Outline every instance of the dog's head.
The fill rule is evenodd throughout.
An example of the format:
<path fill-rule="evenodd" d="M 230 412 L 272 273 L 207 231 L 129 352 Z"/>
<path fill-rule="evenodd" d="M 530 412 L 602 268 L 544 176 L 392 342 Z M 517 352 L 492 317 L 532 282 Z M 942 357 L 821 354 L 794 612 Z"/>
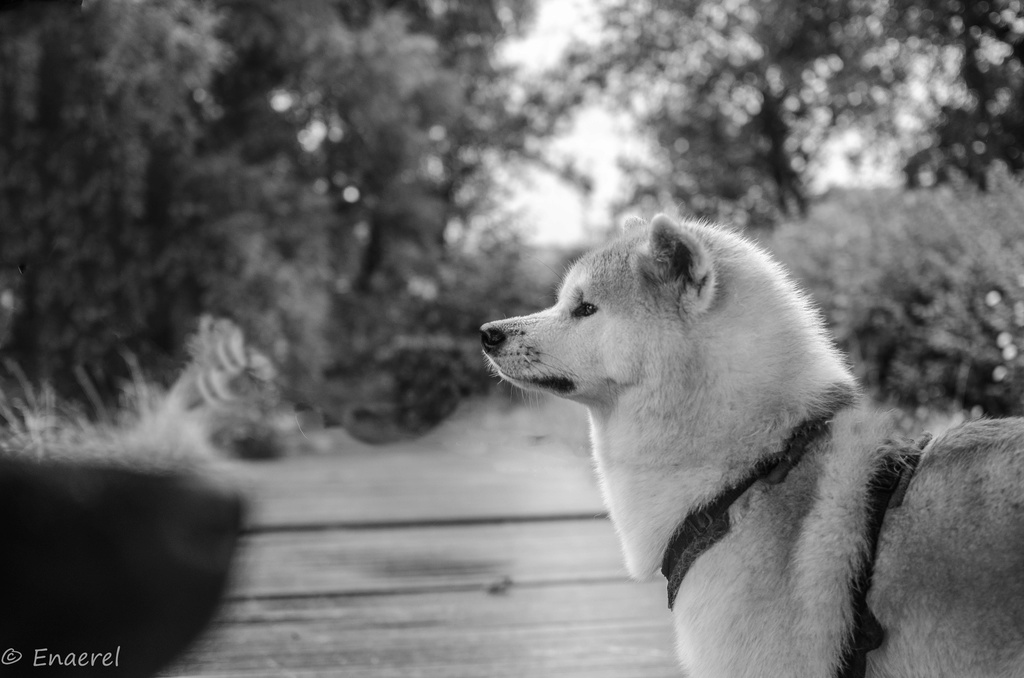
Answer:
<path fill-rule="evenodd" d="M 796 378 L 802 361 L 819 359 L 835 367 L 820 371 L 821 378 L 847 377 L 828 340 L 823 337 L 820 320 L 777 265 L 755 245 L 724 229 L 700 222 L 678 223 L 661 214 L 648 223 L 630 218 L 619 238 L 579 259 L 567 273 L 554 306 L 536 314 L 491 322 L 481 328 L 484 353 L 500 377 L 522 388 L 551 392 L 599 409 L 613 409 L 623 393 L 634 390 L 649 396 L 686 389 L 693 398 L 707 398 L 736 405 L 743 392 L 758 393 L 764 398 L 779 390 L 772 385 Z M 667 379 L 674 383 L 672 390 L 662 387 Z"/>
<path fill-rule="evenodd" d="M 501 377 L 522 388 L 543 390 L 587 404 L 610 404 L 621 390 L 642 382 L 652 342 L 663 342 L 668 332 L 684 343 L 687 332 L 713 305 L 716 295 L 716 272 L 709 249 L 699 236 L 699 227 L 682 228 L 661 214 L 649 225 L 639 220 L 629 220 L 621 238 L 578 259 L 565 276 L 555 306 L 535 314 L 488 323 L 481 328 L 484 353 Z"/>

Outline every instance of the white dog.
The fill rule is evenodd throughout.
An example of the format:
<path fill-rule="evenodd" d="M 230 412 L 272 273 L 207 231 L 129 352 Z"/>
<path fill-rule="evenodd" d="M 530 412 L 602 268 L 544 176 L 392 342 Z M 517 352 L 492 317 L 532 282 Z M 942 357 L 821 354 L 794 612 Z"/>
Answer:
<path fill-rule="evenodd" d="M 817 314 L 779 266 L 753 244 L 731 232 L 704 223 L 677 223 L 661 214 L 649 224 L 631 219 L 622 238 L 581 258 L 567 274 L 556 305 L 537 314 L 488 323 L 481 329 L 485 354 L 502 378 L 523 388 L 544 390 L 581 403 L 589 408 L 594 454 L 604 497 L 619 536 L 631 576 L 646 580 L 661 569 L 668 582 L 683 670 L 694 677 L 963 676 L 1024 676 L 1024 419 L 981 421 L 963 425 L 936 439 L 920 455 L 917 446 L 892 441 L 889 421 L 864 403 L 844 358 L 837 353 Z"/>

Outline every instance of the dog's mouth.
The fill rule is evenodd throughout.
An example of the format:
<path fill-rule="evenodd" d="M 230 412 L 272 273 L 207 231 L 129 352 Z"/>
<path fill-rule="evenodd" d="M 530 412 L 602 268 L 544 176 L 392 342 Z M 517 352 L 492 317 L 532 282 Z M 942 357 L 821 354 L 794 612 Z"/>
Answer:
<path fill-rule="evenodd" d="M 543 389 L 552 391 L 560 395 L 569 395 L 576 391 L 576 385 L 574 381 L 566 377 L 558 376 L 548 376 L 529 380 L 529 382 Z"/>
<path fill-rule="evenodd" d="M 552 392 L 560 396 L 567 396 L 573 394 L 577 389 L 576 382 L 570 378 L 558 375 L 550 375 L 537 377 L 523 376 L 515 376 L 503 369 L 492 358 L 491 363 L 500 378 L 518 387 L 528 390 L 540 390 Z"/>

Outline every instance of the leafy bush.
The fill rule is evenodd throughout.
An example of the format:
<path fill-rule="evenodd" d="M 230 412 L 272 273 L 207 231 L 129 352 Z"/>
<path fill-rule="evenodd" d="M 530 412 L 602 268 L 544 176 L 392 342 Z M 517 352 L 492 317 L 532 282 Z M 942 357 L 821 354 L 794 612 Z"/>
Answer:
<path fill-rule="evenodd" d="M 768 244 L 804 283 L 821 307 L 841 347 L 849 352 L 861 379 L 878 397 L 912 409 L 961 407 L 994 415 L 1024 414 L 1024 276 L 1024 186 L 999 169 L 990 174 L 988 192 L 939 190 L 902 193 L 879 191 L 842 193 L 816 208 L 807 220 L 787 224 L 776 230 Z"/>
<path fill-rule="evenodd" d="M 462 398 L 487 391 L 496 382 L 486 369 L 479 345 L 479 327 L 488 320 L 531 312 L 543 306 L 558 274 L 540 259 L 541 254 L 524 245 L 500 218 L 491 227 L 479 226 L 449 245 L 448 254 L 439 262 L 424 262 L 413 253 L 397 267 L 392 278 L 370 293 L 348 293 L 337 296 L 333 315 L 336 323 L 330 343 L 335 361 L 325 373 L 328 382 L 319 401 L 356 436 L 373 442 L 422 433 L 448 416 Z"/>

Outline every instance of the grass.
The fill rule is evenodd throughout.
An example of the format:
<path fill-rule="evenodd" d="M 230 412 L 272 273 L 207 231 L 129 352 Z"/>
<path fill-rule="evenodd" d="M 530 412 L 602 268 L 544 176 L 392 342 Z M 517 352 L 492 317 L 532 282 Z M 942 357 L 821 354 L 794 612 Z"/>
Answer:
<path fill-rule="evenodd" d="M 82 387 L 93 407 L 90 415 L 82 405 L 61 400 L 49 385 L 34 385 L 13 361 L 4 361 L 0 375 L 0 453 L 38 459 L 92 459 L 135 466 L 180 468 L 206 465 L 219 458 L 244 435 L 251 439 L 265 433 L 259 444 L 272 437 L 277 419 L 271 418 L 273 373 L 264 357 L 246 345 L 238 328 L 226 321 L 201 322 L 200 330 L 190 342 L 192 359 L 169 389 L 147 380 L 135 359 L 127 358 L 133 379 L 122 385 L 115 408 L 107 408 L 86 379 Z"/>

